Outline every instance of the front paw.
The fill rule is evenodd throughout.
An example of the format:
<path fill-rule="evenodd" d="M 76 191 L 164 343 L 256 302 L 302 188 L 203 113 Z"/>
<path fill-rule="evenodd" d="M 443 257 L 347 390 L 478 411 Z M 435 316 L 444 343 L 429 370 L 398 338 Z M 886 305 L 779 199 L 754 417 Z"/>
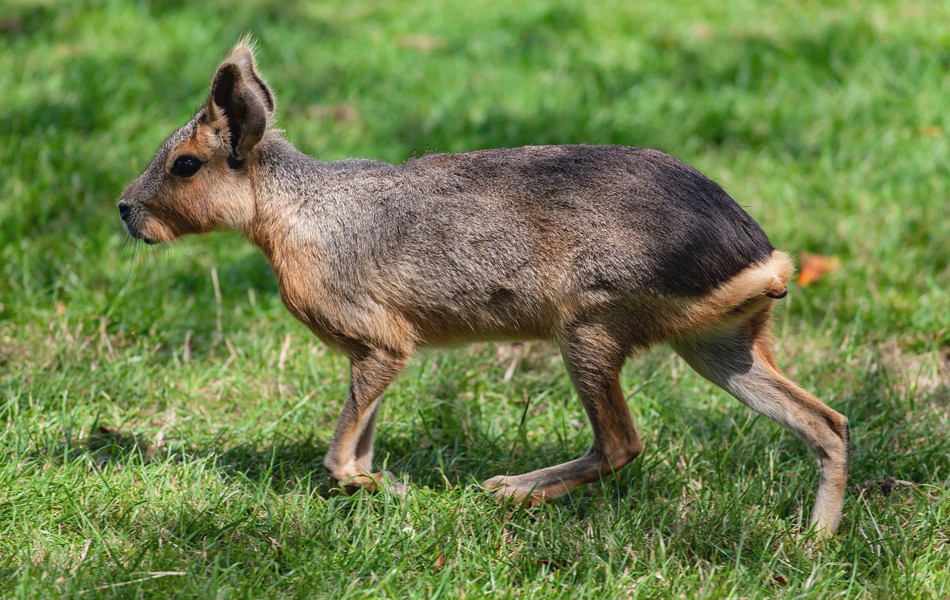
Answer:
<path fill-rule="evenodd" d="M 526 508 L 531 508 L 539 506 L 545 500 L 545 495 L 543 491 L 537 489 L 535 485 L 526 485 L 517 481 L 517 477 L 501 476 L 495 476 L 483 482 L 482 487 L 491 493 L 494 498 L 500 502 L 509 499 Z"/>
<path fill-rule="evenodd" d="M 384 491 L 399 496 L 404 496 L 408 488 L 404 482 L 399 480 L 389 471 L 383 471 L 367 474 L 361 474 L 345 480 L 340 481 L 341 488 L 348 494 L 351 494 L 361 490 L 373 493 L 380 491 Z"/>

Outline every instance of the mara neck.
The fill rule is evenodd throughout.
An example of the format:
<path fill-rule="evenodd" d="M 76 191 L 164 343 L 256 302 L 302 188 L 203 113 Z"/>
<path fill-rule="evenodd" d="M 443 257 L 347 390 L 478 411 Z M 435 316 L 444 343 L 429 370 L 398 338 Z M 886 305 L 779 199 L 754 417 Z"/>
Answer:
<path fill-rule="evenodd" d="M 286 246 L 287 237 L 291 231 L 295 218 L 299 218 L 301 204 L 318 200 L 321 194 L 321 187 L 332 171 L 328 164 L 314 159 L 299 151 L 276 131 L 268 131 L 255 150 L 253 160 L 248 162 L 253 206 L 253 216 L 243 229 L 245 237 L 260 248 L 273 264 L 281 247 Z"/>

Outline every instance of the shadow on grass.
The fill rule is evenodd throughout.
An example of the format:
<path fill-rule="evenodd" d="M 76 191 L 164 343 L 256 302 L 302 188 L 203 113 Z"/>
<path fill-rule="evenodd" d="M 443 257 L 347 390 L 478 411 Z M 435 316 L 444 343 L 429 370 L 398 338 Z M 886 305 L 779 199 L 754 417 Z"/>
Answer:
<path fill-rule="evenodd" d="M 411 484 L 438 490 L 468 484 L 502 473 L 521 473 L 577 458 L 579 451 L 560 444 L 525 445 L 515 430 L 493 440 L 478 425 L 443 423 L 416 427 L 411 435 L 381 433 L 376 446 L 377 466 L 409 477 Z M 75 458 L 87 453 L 98 466 L 135 461 L 145 463 L 160 459 L 186 460 L 214 456 L 221 472 L 265 484 L 279 494 L 305 486 L 327 491 L 336 486 L 325 472 L 322 462 L 329 440 L 309 438 L 295 440 L 281 437 L 265 445 L 239 444 L 229 447 L 225 444 L 189 450 L 176 450 L 139 435 L 126 433 L 100 426 L 94 434 L 65 450 L 58 448 L 54 455 Z M 862 413 L 851 417 L 855 438 L 851 467 L 852 482 L 892 478 L 923 484 L 931 483 L 934 476 L 950 470 L 950 432 L 931 429 L 924 422 L 914 426 L 910 410 L 899 412 L 891 405 L 887 425 L 862 423 Z M 779 445 L 779 451 L 798 458 L 811 469 L 806 448 L 782 429 L 776 428 L 774 435 L 756 435 L 755 429 L 765 426 L 764 419 L 758 419 L 745 434 L 735 433 L 747 425 L 741 417 L 743 409 L 737 406 L 737 414 L 714 419 L 700 411 L 682 413 L 676 426 L 644 434 L 661 439 L 677 434 L 686 436 L 698 455 L 718 446 L 733 432 L 740 437 L 736 446 L 718 465 L 731 473 L 758 464 L 765 448 Z M 633 471 L 676 469 L 674 465 L 663 465 L 651 460 L 651 454 L 664 451 L 663 447 L 648 448 L 644 455 L 621 472 L 618 491 L 625 494 L 638 483 L 626 474 Z M 916 399 L 917 406 L 937 410 L 945 408 L 950 389 L 943 385 Z M 862 390 L 859 397 L 886 397 L 887 388 L 875 384 Z M 446 432 L 433 438 L 433 430 Z"/>
<path fill-rule="evenodd" d="M 382 421 L 376 445 L 376 466 L 409 476 L 411 484 L 438 490 L 477 482 L 498 474 L 525 472 L 571 460 L 584 452 L 591 433 L 585 420 L 571 440 L 557 438 L 554 431 L 540 432 L 547 442 L 529 442 L 517 425 L 499 435 L 489 434 L 489 423 L 479 415 L 478 400 L 430 401 L 417 407 L 412 422 L 393 427 Z M 853 449 L 850 476 L 852 484 L 889 477 L 924 485 L 950 471 L 950 430 L 938 423 L 950 404 L 950 384 L 940 381 L 923 390 L 909 388 L 900 373 L 884 367 L 852 371 L 849 382 L 840 385 L 835 407 L 851 420 Z M 81 440 L 62 441 L 56 448 L 41 449 L 37 454 L 74 459 L 87 454 L 100 467 L 132 461 L 146 463 L 160 459 L 184 461 L 213 456 L 221 472 L 265 484 L 279 494 L 311 485 L 323 492 L 335 487 L 321 464 L 330 440 L 310 437 L 293 439 L 276 432 L 244 443 L 229 443 L 226 437 L 199 447 L 183 448 L 176 441 L 156 440 L 95 423 L 92 434 Z M 694 407 L 688 398 L 659 408 L 661 420 L 652 430 L 640 428 L 648 447 L 643 456 L 619 473 L 618 484 L 623 494 L 638 483 L 627 473 L 680 468 L 671 462 L 675 451 L 691 452 L 690 459 L 710 460 L 727 473 L 759 468 L 763 456 L 771 450 L 800 465 L 817 480 L 806 446 L 785 430 L 736 403 L 722 412 Z M 472 384 L 465 376 L 467 366 L 454 377 L 442 378 L 434 385 L 439 398 L 463 398 Z M 460 411 L 459 404 L 473 403 L 474 412 Z M 646 369 L 660 358 L 644 357 Z M 576 405 L 578 418 L 583 418 L 580 404 Z M 439 369 L 452 369 L 450 360 Z M 723 445 L 733 445 L 726 453 Z M 530 414 L 526 426 L 531 427 Z"/>
<path fill-rule="evenodd" d="M 795 530 L 798 515 L 810 511 L 818 475 L 804 445 L 784 430 L 752 416 L 738 404 L 725 411 L 700 410 L 673 402 L 662 407 L 664 419 L 657 431 L 645 431 L 646 453 L 615 476 L 581 489 L 533 513 L 511 517 L 505 507 L 498 509 L 499 520 L 512 519 L 512 528 L 535 527 L 607 527 L 616 524 L 648 536 L 674 540 L 691 539 L 688 530 L 703 531 L 703 539 L 676 550 L 718 564 L 735 560 L 731 545 L 751 529 L 769 534 L 751 537 L 739 553 L 753 563 L 777 536 Z M 866 504 L 887 532 L 896 531 L 899 521 L 927 511 L 929 490 L 945 488 L 950 464 L 950 430 L 916 417 L 945 413 L 950 390 L 945 383 L 908 397 L 908 392 L 885 368 L 856 373 L 836 406 L 850 416 L 856 439 L 844 528 L 866 525 L 863 508 Z M 328 440 L 271 434 L 240 444 L 226 438 L 191 448 L 97 425 L 92 436 L 39 450 L 45 458 L 89 461 L 103 471 L 126 465 L 147 465 L 153 462 L 204 462 L 229 488 L 255 489 L 265 493 L 339 498 L 340 492 L 321 466 Z M 452 490 L 498 474 L 523 472 L 575 458 L 584 448 L 550 438 L 540 443 L 525 443 L 514 429 L 493 438 L 486 421 L 460 416 L 459 411 L 426 406 L 419 419 L 401 429 L 383 424 L 377 446 L 378 465 L 408 478 L 411 488 L 445 492 L 448 503 L 458 499 Z M 217 507 L 197 508 L 183 504 L 159 509 L 160 534 L 192 548 L 227 544 L 230 535 L 252 535 L 251 512 L 221 520 Z M 531 543 L 537 546 L 518 568 L 530 574 L 541 565 L 554 570 L 573 563 L 568 545 Z M 364 502 L 333 502 L 337 516 L 365 509 Z M 442 393 L 461 395 L 466 389 L 448 382 Z M 386 502 L 372 502 L 371 512 L 385 511 Z"/>

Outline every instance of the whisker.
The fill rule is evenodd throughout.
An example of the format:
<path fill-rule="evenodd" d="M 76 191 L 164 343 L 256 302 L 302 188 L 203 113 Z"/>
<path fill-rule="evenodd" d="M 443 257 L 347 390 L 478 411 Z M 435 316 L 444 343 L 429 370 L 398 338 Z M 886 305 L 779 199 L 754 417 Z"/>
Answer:
<path fill-rule="evenodd" d="M 121 305 L 133 284 L 133 270 L 136 258 L 138 245 L 138 241 L 130 237 L 125 237 L 115 241 L 113 245 L 117 254 L 124 255 L 129 255 L 128 249 L 131 243 L 131 254 L 129 258 L 124 281 L 118 292 L 106 310 L 105 317 L 110 318 L 117 307 Z"/>
<path fill-rule="evenodd" d="M 133 239 L 132 244 L 132 253 L 129 262 L 125 284 L 123 287 L 123 292 L 129 285 L 131 280 L 133 267 L 135 260 L 139 242 L 137 239 Z"/>
<path fill-rule="evenodd" d="M 147 287 L 151 288 L 154 281 L 152 263 L 152 252 L 146 252 L 143 252 L 143 256 L 145 268 L 146 275 L 145 279 Z"/>

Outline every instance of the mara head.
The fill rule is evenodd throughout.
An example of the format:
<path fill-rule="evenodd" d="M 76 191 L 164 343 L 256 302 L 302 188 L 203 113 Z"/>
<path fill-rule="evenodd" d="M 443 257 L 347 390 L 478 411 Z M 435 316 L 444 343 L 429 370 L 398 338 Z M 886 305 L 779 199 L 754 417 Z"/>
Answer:
<path fill-rule="evenodd" d="M 257 72 L 252 49 L 245 38 L 217 68 L 206 105 L 197 112 L 187 124 L 169 137 L 162 145 L 146 170 L 123 191 L 118 204 L 119 212 L 129 234 L 148 243 L 168 242 L 188 233 L 201 233 L 217 229 L 243 229 L 254 215 L 254 197 L 248 171 L 255 147 L 272 124 L 275 107 L 274 96 Z"/>

